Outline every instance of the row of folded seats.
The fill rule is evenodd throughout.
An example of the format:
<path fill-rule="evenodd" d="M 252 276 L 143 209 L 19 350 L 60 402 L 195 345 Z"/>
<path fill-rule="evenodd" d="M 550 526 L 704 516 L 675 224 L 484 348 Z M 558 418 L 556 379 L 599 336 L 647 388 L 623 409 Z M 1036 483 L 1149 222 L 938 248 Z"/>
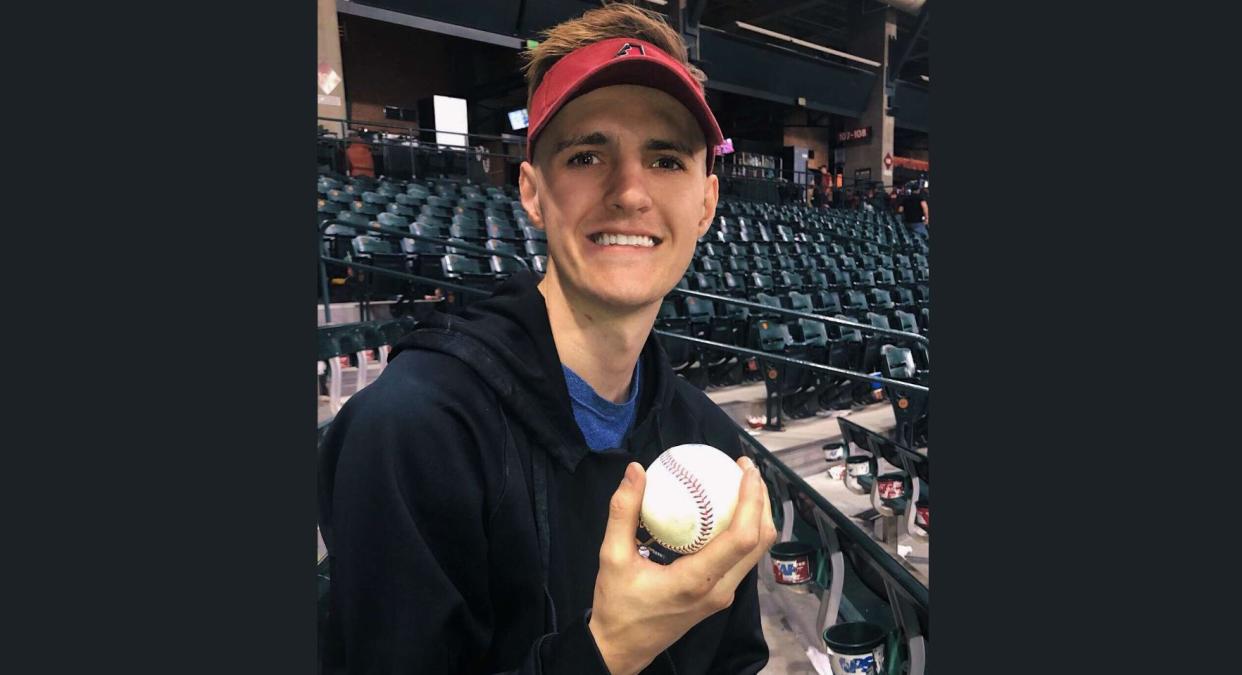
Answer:
<path fill-rule="evenodd" d="M 915 340 L 867 332 L 854 328 L 693 297 L 671 295 L 662 303 L 656 326 L 662 330 L 862 373 L 881 373 L 894 379 L 917 381 L 930 369 L 930 355 L 924 344 Z M 771 428 L 779 428 L 783 417 L 802 418 L 822 410 L 843 409 L 873 401 L 873 385 L 783 362 L 755 359 L 669 337 L 661 338 L 675 371 L 700 388 L 731 385 L 762 379 L 768 391 L 768 422 Z M 927 336 L 930 332 L 930 311 L 926 299 L 900 304 L 894 303 L 886 290 L 872 289 L 870 299 L 860 291 L 847 291 L 844 304 L 836 292 L 824 290 L 801 293 L 795 290 L 780 296 L 759 293 L 753 300 L 770 307 L 812 313 L 871 326 Z M 887 359 L 885 350 L 903 350 Z M 910 364 L 908 370 L 894 370 L 899 365 Z"/>
<path fill-rule="evenodd" d="M 927 240 L 912 235 L 895 214 L 839 209 L 821 209 L 798 205 L 777 205 L 731 200 L 725 197 L 717 208 L 718 214 L 775 222 L 796 222 L 809 229 L 828 231 L 856 238 L 873 241 L 882 245 L 927 251 Z"/>
<path fill-rule="evenodd" d="M 743 307 L 676 295 L 664 299 L 655 326 L 665 331 L 764 352 L 861 373 L 881 373 L 890 378 L 919 382 L 925 378 L 930 367 L 928 350 L 922 344 L 882 334 L 864 333 L 861 329 L 804 318 L 792 318 Z M 768 390 L 768 420 L 771 428 L 780 428 L 782 417 L 803 418 L 823 410 L 844 409 L 873 401 L 873 384 L 775 360 L 755 359 L 662 335 L 660 340 L 675 371 L 697 387 L 725 386 L 762 379 Z M 890 313 L 864 312 L 862 316 L 837 313 L 832 318 L 913 333 L 927 334 L 931 313 L 925 306 L 917 313 L 894 309 Z M 809 297 L 795 292 L 787 304 L 770 295 L 758 298 L 767 305 L 811 312 Z"/>
<path fill-rule="evenodd" d="M 450 181 L 374 182 L 354 180 L 348 184 L 322 175 L 318 183 L 320 223 L 323 251 L 329 256 L 430 278 L 473 282 L 502 278 L 519 270 L 530 268 L 542 272 L 546 265 L 546 239 L 541 231 L 534 228 L 511 187 L 483 187 Z M 349 300 L 432 292 L 434 284 L 412 285 L 405 280 L 353 271 L 341 264 L 330 263 L 327 272 L 335 288 L 341 288 L 336 299 Z M 410 233 L 410 238 L 398 238 L 388 233 L 366 232 L 374 225 Z"/>
<path fill-rule="evenodd" d="M 714 222 L 722 240 L 733 241 L 790 242 L 803 239 L 806 234 L 832 236 L 865 244 L 902 249 L 906 248 L 885 240 L 896 230 L 891 226 L 884 226 L 873 231 L 847 224 L 813 217 L 788 219 L 784 218 L 769 219 L 726 215 L 718 211 Z"/>
<path fill-rule="evenodd" d="M 713 228 L 707 236 L 707 242 L 698 248 L 713 245 L 718 249 L 725 249 L 734 254 L 761 251 L 768 252 L 777 251 L 781 254 L 845 254 L 877 256 L 884 255 L 901 255 L 907 259 L 917 256 L 926 267 L 926 256 L 924 250 L 896 247 L 871 240 L 861 239 L 829 230 L 798 224 L 777 224 L 773 227 L 764 221 L 748 222 L 743 218 L 732 219 L 718 215 L 713 222 Z"/>
<path fill-rule="evenodd" d="M 324 255 L 435 280 L 451 280 L 465 285 L 487 289 L 513 273 L 529 269 L 542 274 L 546 268 L 547 244 L 540 231 L 528 228 L 530 238 L 521 241 L 462 236 L 460 231 L 447 238 L 435 228 L 414 224 L 409 227 L 411 234 L 448 239 L 449 243 L 443 244 L 421 239 L 405 238 L 397 240 L 369 235 L 360 235 L 352 228 L 331 223 L 324 231 Z M 433 291 L 435 284 L 431 282 L 417 282 L 381 274 L 369 274 L 365 271 L 350 271 L 348 266 L 337 263 L 325 263 L 329 278 L 356 282 L 360 292 L 370 299 L 382 297 L 405 296 L 419 297 Z M 486 252 L 467 249 L 462 245 L 477 245 Z"/>
<path fill-rule="evenodd" d="M 737 297 L 752 296 L 760 292 L 822 289 L 834 291 L 884 289 L 900 296 L 926 286 L 931 276 L 925 271 L 916 272 L 907 268 L 880 268 L 873 270 L 860 269 L 848 270 L 836 266 L 832 260 L 813 260 L 804 267 L 802 263 L 791 260 L 778 260 L 779 268 L 774 268 L 770 260 L 763 258 L 750 259 L 728 258 L 724 264 L 713 258 L 695 260 L 685 276 L 692 290 Z"/>

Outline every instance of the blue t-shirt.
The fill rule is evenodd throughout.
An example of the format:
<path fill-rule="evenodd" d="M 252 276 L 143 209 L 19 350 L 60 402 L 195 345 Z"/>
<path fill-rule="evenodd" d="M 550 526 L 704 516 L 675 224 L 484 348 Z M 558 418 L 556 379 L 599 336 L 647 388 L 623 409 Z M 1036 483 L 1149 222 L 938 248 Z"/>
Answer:
<path fill-rule="evenodd" d="M 591 450 L 596 451 L 617 448 L 635 419 L 640 382 L 640 369 L 636 363 L 628 399 L 621 404 L 613 403 L 598 395 L 590 385 L 570 369 L 562 364 L 571 401 L 573 414 Z"/>

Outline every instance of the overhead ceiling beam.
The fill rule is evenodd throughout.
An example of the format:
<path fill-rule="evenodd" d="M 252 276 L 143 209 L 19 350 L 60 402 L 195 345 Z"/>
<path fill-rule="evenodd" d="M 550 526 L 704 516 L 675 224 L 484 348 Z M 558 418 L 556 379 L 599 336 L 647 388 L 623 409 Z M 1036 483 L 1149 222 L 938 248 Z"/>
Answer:
<path fill-rule="evenodd" d="M 824 0 L 778 0 L 773 2 L 755 3 L 746 3 L 723 9 L 713 15 L 712 20 L 719 24 L 719 28 L 729 28 L 736 21 L 753 22 L 773 18 L 791 12 L 800 11 L 822 5 Z"/>
<path fill-rule="evenodd" d="M 887 75 L 889 83 L 896 82 L 901 71 L 909 60 L 929 18 L 930 2 L 925 2 L 920 9 L 914 30 L 902 41 L 898 45 L 894 45 L 894 52 L 900 55 L 891 63 Z"/>

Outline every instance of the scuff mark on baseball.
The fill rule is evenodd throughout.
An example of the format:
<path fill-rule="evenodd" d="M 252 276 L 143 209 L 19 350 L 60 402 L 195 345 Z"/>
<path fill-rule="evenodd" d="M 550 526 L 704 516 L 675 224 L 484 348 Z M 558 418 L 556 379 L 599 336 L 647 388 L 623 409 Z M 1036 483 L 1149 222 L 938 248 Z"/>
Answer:
<path fill-rule="evenodd" d="M 642 525 L 663 547 L 681 554 L 690 554 L 699 550 L 729 526 L 736 506 L 740 484 L 743 474 L 741 468 L 726 454 L 714 447 L 703 444 L 684 444 L 667 449 L 647 469 L 646 485 L 640 515 Z"/>

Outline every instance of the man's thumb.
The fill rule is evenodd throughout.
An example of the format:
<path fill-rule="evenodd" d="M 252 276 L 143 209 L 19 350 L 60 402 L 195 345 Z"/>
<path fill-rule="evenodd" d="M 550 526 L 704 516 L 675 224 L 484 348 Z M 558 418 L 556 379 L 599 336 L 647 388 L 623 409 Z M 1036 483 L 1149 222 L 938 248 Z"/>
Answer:
<path fill-rule="evenodd" d="M 639 517 L 645 486 L 645 472 L 639 463 L 631 462 L 626 468 L 625 477 L 610 500 L 608 521 L 603 544 L 604 550 L 620 560 L 635 552 L 635 536 L 639 521 Z"/>

